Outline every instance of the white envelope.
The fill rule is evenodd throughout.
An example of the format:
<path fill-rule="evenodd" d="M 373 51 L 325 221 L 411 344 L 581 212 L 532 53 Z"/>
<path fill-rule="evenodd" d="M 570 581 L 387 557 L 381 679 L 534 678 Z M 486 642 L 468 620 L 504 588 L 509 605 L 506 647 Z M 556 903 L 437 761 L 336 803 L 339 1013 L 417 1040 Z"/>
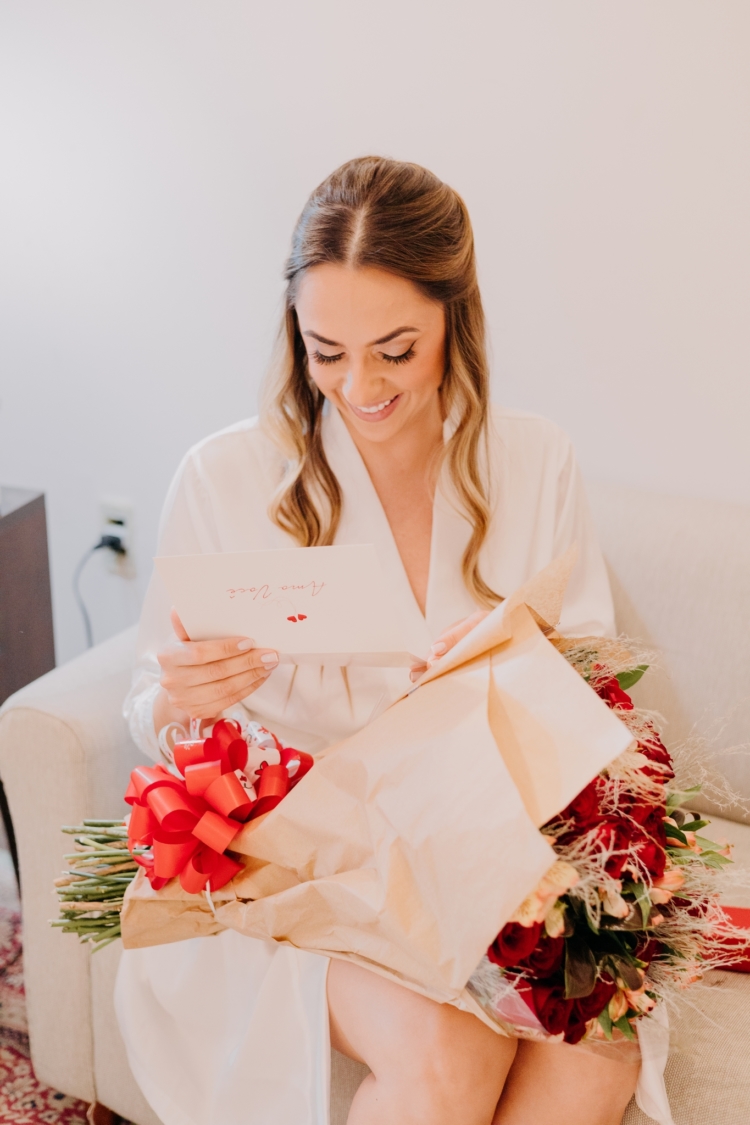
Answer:
<path fill-rule="evenodd" d="M 300 548 L 233 553 L 163 556 L 154 561 L 191 640 L 215 639 L 227 636 L 253 637 L 258 646 L 276 649 L 284 663 L 362 664 L 372 666 L 409 666 L 418 659 L 406 651 L 399 623 L 397 592 L 390 590 L 373 544 Z"/>

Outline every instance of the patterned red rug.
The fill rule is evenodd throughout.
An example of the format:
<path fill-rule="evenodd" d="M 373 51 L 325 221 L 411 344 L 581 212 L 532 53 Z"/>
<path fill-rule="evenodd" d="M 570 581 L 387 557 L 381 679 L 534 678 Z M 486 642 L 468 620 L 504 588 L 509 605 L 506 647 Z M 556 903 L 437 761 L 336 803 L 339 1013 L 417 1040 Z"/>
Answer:
<path fill-rule="evenodd" d="M 23 983 L 23 965 L 20 917 L 17 911 L 0 906 L 0 1124 L 5 1125 L 87 1125 L 87 1104 L 42 1085 L 36 1080 L 30 1060 Z"/>

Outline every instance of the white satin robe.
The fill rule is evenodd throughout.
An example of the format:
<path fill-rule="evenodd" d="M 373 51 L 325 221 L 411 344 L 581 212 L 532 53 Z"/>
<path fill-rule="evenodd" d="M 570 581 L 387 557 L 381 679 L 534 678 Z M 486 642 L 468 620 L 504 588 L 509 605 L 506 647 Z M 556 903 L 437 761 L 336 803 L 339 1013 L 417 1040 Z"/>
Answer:
<path fill-rule="evenodd" d="M 133 1074 L 165 1125 L 328 1125 L 330 1051 L 325 983 L 329 959 L 286 946 L 267 943 L 229 931 L 216 936 L 123 953 L 116 991 L 117 1012 Z M 576 542 L 580 555 L 565 598 L 560 629 L 567 634 L 610 634 L 615 629 L 611 594 L 570 441 L 554 424 L 531 415 L 494 407 L 491 420 L 490 455 L 493 519 L 481 556 L 481 573 L 489 586 L 505 597 Z M 211 436 L 190 450 L 177 472 L 164 506 L 158 550 L 160 554 L 243 551 L 294 546 L 289 537 L 268 518 L 268 504 L 283 471 L 283 458 L 253 419 Z M 337 409 L 326 408 L 323 432 L 325 452 L 343 491 L 342 518 L 336 538 L 338 544 L 374 543 L 398 606 L 407 650 L 423 656 L 443 629 L 477 609 L 461 578 L 461 559 L 470 534 L 469 524 L 450 501 L 450 487 L 444 479 L 435 497 L 426 614 L 422 614 L 413 595 L 384 512 L 362 460 Z M 249 714 L 295 746 L 313 753 L 356 731 L 409 686 L 408 670 L 281 665 L 244 704 Z M 124 707 L 133 737 L 146 754 L 158 758 L 151 713 L 160 675 L 155 653 L 172 638 L 167 593 L 155 573 L 142 612 L 133 687 Z"/>

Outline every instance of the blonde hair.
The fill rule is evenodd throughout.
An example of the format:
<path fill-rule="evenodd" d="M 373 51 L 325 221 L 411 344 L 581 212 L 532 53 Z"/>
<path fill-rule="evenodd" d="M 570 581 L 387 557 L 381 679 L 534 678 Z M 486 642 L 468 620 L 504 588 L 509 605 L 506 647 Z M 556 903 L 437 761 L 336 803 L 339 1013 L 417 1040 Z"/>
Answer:
<path fill-rule="evenodd" d="M 501 600 L 479 574 L 478 558 L 491 518 L 486 468 L 489 384 L 484 315 L 477 281 L 473 235 L 467 208 L 457 193 L 422 166 L 378 157 L 362 157 L 343 164 L 312 193 L 296 225 L 285 273 L 287 288 L 277 359 L 266 383 L 262 410 L 263 424 L 290 461 L 288 471 L 270 508 L 271 519 L 303 546 L 330 545 L 334 540 L 341 514 L 342 498 L 340 486 L 326 459 L 322 438 L 323 396 L 312 380 L 295 310 L 296 287 L 305 271 L 318 264 L 333 263 L 382 269 L 410 281 L 444 308 L 446 335 L 445 373 L 440 390 L 444 415 L 456 423 L 439 461 L 447 466 L 459 505 L 473 529 L 463 557 L 462 570 L 466 587 L 480 605 L 491 606 Z"/>

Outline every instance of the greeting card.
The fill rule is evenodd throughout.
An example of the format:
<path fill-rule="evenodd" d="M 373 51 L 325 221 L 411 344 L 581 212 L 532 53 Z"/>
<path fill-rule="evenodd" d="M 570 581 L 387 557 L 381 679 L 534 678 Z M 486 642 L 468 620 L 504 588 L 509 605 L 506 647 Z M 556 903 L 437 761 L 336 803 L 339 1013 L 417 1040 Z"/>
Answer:
<path fill-rule="evenodd" d="M 390 589 L 373 544 L 362 545 L 297 548 L 249 552 L 156 557 L 155 564 L 192 641 L 244 635 L 255 640 L 258 646 L 276 649 L 282 662 L 410 666 L 417 658 L 406 651 L 399 620 L 397 593 Z"/>

